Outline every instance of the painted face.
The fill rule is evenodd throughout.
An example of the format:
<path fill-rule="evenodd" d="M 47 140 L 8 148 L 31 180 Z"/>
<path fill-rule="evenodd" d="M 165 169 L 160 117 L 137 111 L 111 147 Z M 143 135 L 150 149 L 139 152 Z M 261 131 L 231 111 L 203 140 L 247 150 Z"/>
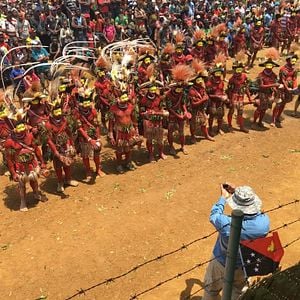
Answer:
<path fill-rule="evenodd" d="M 6 108 L 5 108 L 1 110 L 0 111 L 0 118 L 4 118 L 8 116 L 8 112 Z"/>
<path fill-rule="evenodd" d="M 105 72 L 103 71 L 98 71 L 97 74 L 100 78 L 101 77 L 105 76 Z"/>
<path fill-rule="evenodd" d="M 151 63 L 151 59 L 148 57 L 144 59 L 144 63 L 146 64 L 150 64 Z"/>
<path fill-rule="evenodd" d="M 235 72 L 239 74 L 243 72 L 243 68 L 239 67 L 237 68 L 236 68 Z"/>
<path fill-rule="evenodd" d="M 221 77 L 222 76 L 222 72 L 220 71 L 218 71 L 214 73 L 214 76 L 217 77 Z"/>
<path fill-rule="evenodd" d="M 56 117 L 60 117 L 62 114 L 62 109 L 60 108 L 55 109 L 53 111 L 53 115 Z"/>
<path fill-rule="evenodd" d="M 183 90 L 183 88 L 179 87 L 175 89 L 176 94 L 177 93 L 181 93 Z"/>
<path fill-rule="evenodd" d="M 224 36 L 220 36 L 219 39 L 220 41 L 224 41 L 225 37 Z"/>
<path fill-rule="evenodd" d="M 40 100 L 41 99 L 36 98 L 35 100 L 34 98 L 31 102 L 31 104 L 35 105 L 39 104 Z"/>
<path fill-rule="evenodd" d="M 297 63 L 297 58 L 293 57 L 291 60 L 291 64 L 294 65 Z"/>
<path fill-rule="evenodd" d="M 256 26 L 261 26 L 262 24 L 262 22 L 261 21 L 257 21 L 256 24 Z"/>
<path fill-rule="evenodd" d="M 273 67 L 274 67 L 272 63 L 267 63 L 265 66 L 266 69 L 273 69 Z"/>
<path fill-rule="evenodd" d="M 181 48 L 176 48 L 176 52 L 177 54 L 181 54 L 183 51 L 183 49 Z"/>
<path fill-rule="evenodd" d="M 211 44 L 212 46 L 213 42 L 212 40 L 208 40 L 207 42 L 210 46 Z"/>
<path fill-rule="evenodd" d="M 66 87 L 68 86 L 65 85 L 60 85 L 58 89 L 60 93 L 61 92 L 65 92 L 66 91 Z"/>
<path fill-rule="evenodd" d="M 203 42 L 202 41 L 198 41 L 196 45 L 199 47 L 203 47 Z"/>
<path fill-rule="evenodd" d="M 19 123 L 21 124 L 16 125 L 15 130 L 16 133 L 21 133 L 26 131 L 26 127 L 24 123 Z"/>
<path fill-rule="evenodd" d="M 82 107 L 87 108 L 89 108 L 91 105 L 91 101 L 89 100 L 84 100 L 82 103 Z"/>
<path fill-rule="evenodd" d="M 129 99 L 127 94 L 125 93 L 126 94 L 122 94 L 120 97 L 120 102 L 127 102 Z"/>
<path fill-rule="evenodd" d="M 197 85 L 198 84 L 202 84 L 204 81 L 202 77 L 198 77 L 196 80 Z"/>
<path fill-rule="evenodd" d="M 157 91 L 157 87 L 155 86 L 153 86 L 149 88 L 149 92 L 152 93 L 156 93 Z"/>

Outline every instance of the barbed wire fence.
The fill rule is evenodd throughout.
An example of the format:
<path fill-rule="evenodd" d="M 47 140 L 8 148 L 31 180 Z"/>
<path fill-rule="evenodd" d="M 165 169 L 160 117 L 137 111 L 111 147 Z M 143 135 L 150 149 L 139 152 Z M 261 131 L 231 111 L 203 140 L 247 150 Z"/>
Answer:
<path fill-rule="evenodd" d="M 85 295 L 87 292 L 92 290 L 98 287 L 112 283 L 119 279 L 120 279 L 156 261 L 160 261 L 164 258 L 183 251 L 188 249 L 192 245 L 207 239 L 213 236 L 219 232 L 218 230 L 215 230 L 210 233 L 193 240 L 173 250 L 157 256 L 137 265 L 126 271 L 116 276 L 108 278 L 93 285 L 85 289 L 81 288 L 77 290 L 77 292 L 70 296 L 64 299 L 69 300 L 81 295 Z M 154 286 L 143 291 L 135 294 L 129 299 L 131 300 L 137 299 L 140 296 L 149 292 L 171 281 L 191 272 L 196 269 L 201 267 L 216 259 L 217 258 L 213 258 L 199 263 L 189 269 L 175 275 L 165 280 L 158 283 Z M 262 211 L 261 214 L 264 214 L 276 211 L 288 206 L 299 203 L 300 201 L 299 199 L 295 199 L 295 200 L 282 204 L 267 210 Z M 271 230 L 270 233 L 279 229 L 284 228 L 293 224 L 300 221 L 299 217 L 298 219 L 291 221 Z M 230 223 L 223 225 L 219 230 L 221 230 L 230 225 Z M 204 289 L 206 287 L 202 287 L 198 292 Z M 300 236 L 296 241 L 292 242 L 292 244 L 300 239 Z"/>

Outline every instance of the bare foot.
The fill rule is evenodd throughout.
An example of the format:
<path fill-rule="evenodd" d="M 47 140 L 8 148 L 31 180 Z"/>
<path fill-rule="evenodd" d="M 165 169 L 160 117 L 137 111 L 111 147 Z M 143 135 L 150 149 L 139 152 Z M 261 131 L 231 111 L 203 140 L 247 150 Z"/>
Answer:
<path fill-rule="evenodd" d="M 167 156 L 163 153 L 162 152 L 159 156 L 161 159 L 166 160 L 167 158 Z"/>
<path fill-rule="evenodd" d="M 207 136 L 206 139 L 210 141 L 213 141 L 214 143 L 215 139 L 213 137 L 209 136 Z"/>
<path fill-rule="evenodd" d="M 105 174 L 101 169 L 97 171 L 99 172 L 95 173 L 98 175 L 96 176 L 102 178 L 106 176 L 106 172 Z"/>
<path fill-rule="evenodd" d="M 183 147 L 180 149 L 182 151 L 184 155 L 188 155 L 188 151 Z"/>
<path fill-rule="evenodd" d="M 224 131 L 223 131 L 220 129 L 218 129 L 218 134 L 223 135 L 224 135 Z"/>

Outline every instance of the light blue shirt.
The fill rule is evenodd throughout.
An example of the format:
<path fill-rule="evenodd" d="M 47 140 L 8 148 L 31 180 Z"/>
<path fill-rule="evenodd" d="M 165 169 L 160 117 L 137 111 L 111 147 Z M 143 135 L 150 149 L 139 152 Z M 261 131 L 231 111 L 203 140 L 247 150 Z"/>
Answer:
<path fill-rule="evenodd" d="M 216 259 L 224 266 L 226 261 L 226 254 L 230 232 L 231 217 L 224 214 L 224 208 L 226 203 L 226 199 L 221 196 L 216 204 L 212 207 L 210 217 L 210 221 L 219 232 L 218 238 L 214 247 L 213 252 Z M 240 240 L 251 240 L 266 236 L 269 231 L 270 223 L 269 217 L 266 214 L 259 213 L 255 215 L 245 215 L 242 224 L 241 236 Z M 238 269 L 242 265 L 239 255 L 236 266 Z"/>

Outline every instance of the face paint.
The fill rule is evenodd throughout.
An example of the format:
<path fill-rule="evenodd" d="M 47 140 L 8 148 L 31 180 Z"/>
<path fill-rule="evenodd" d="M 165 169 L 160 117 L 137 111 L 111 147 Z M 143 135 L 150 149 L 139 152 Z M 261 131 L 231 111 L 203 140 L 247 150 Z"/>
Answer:
<path fill-rule="evenodd" d="M 0 111 L 0 118 L 4 118 L 8 116 L 8 112 L 6 108 L 4 108 L 4 109 Z"/>
<path fill-rule="evenodd" d="M 153 86 L 149 88 L 149 91 L 152 93 L 156 93 L 157 89 L 157 87 L 155 86 Z"/>
<path fill-rule="evenodd" d="M 101 77 L 105 76 L 105 72 L 103 71 L 98 71 L 97 73 L 99 77 Z"/>
<path fill-rule="evenodd" d="M 184 51 L 183 50 L 182 48 L 176 48 L 176 53 L 180 54 Z"/>
<path fill-rule="evenodd" d="M 68 86 L 65 85 L 60 85 L 58 89 L 60 93 L 61 92 L 65 92 L 66 91 L 66 87 Z"/>
<path fill-rule="evenodd" d="M 151 63 L 151 59 L 148 57 L 144 59 L 145 64 L 150 64 Z"/>
<path fill-rule="evenodd" d="M 291 64 L 294 65 L 297 63 L 297 58 L 292 58 L 291 60 Z"/>
<path fill-rule="evenodd" d="M 211 44 L 212 46 L 213 42 L 212 40 L 208 40 L 207 42 L 210 46 Z"/>
<path fill-rule="evenodd" d="M 87 100 L 86 100 L 82 102 L 82 106 L 85 108 L 87 108 L 91 106 L 91 101 Z"/>
<path fill-rule="evenodd" d="M 177 93 L 181 93 L 183 90 L 183 88 L 176 88 L 175 91 Z"/>
<path fill-rule="evenodd" d="M 129 99 L 127 94 L 122 94 L 120 98 L 120 102 L 127 102 Z"/>
<path fill-rule="evenodd" d="M 39 99 L 35 99 L 31 101 L 31 105 L 32 104 L 36 105 L 39 104 L 40 100 Z"/>
<path fill-rule="evenodd" d="M 222 76 L 222 72 L 220 71 L 216 71 L 214 74 L 215 77 L 221 77 Z"/>
<path fill-rule="evenodd" d="M 202 41 L 198 41 L 197 44 L 198 47 L 202 47 L 203 46 L 203 42 Z"/>
<path fill-rule="evenodd" d="M 267 63 L 265 66 L 266 69 L 272 69 L 274 67 L 272 63 Z"/>
<path fill-rule="evenodd" d="M 56 117 L 58 117 L 62 115 L 62 109 L 60 108 L 55 109 L 53 111 L 53 115 Z"/>
<path fill-rule="evenodd" d="M 16 125 L 15 130 L 16 133 L 20 133 L 25 131 L 26 129 L 26 127 L 24 123 L 19 123 L 21 124 Z"/>
<path fill-rule="evenodd" d="M 196 83 L 199 84 L 203 83 L 204 81 L 202 77 L 199 77 L 196 79 Z"/>
<path fill-rule="evenodd" d="M 256 24 L 256 26 L 261 26 L 262 24 L 262 22 L 261 21 L 257 21 Z"/>
<path fill-rule="evenodd" d="M 220 41 L 224 41 L 225 37 L 224 36 L 220 36 L 219 39 Z"/>
<path fill-rule="evenodd" d="M 236 68 L 235 72 L 239 74 L 243 72 L 243 68 L 239 67 L 240 68 Z"/>

